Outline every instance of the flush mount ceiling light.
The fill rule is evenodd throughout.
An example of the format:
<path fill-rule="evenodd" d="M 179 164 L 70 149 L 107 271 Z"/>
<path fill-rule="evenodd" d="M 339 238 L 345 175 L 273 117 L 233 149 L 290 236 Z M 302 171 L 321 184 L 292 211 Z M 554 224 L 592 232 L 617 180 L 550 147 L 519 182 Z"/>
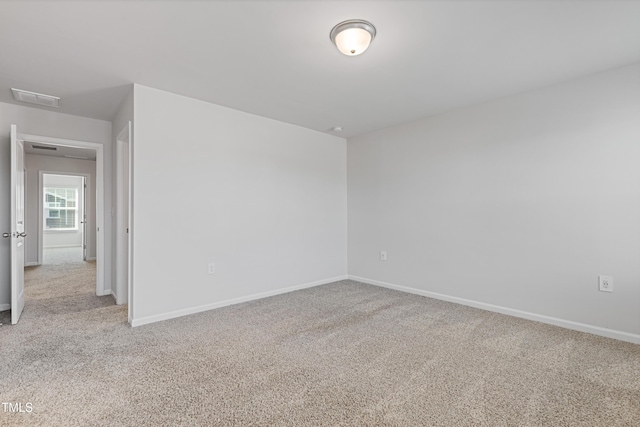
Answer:
<path fill-rule="evenodd" d="M 339 51 L 348 56 L 356 56 L 361 54 L 366 51 L 376 34 L 376 28 L 370 23 L 363 20 L 354 19 L 341 22 L 334 27 L 330 33 L 330 39 L 335 44 Z"/>
<path fill-rule="evenodd" d="M 60 98 L 58 97 L 43 94 L 12 88 L 11 90 L 15 99 L 18 101 L 32 103 L 43 106 L 56 108 L 60 108 Z"/>

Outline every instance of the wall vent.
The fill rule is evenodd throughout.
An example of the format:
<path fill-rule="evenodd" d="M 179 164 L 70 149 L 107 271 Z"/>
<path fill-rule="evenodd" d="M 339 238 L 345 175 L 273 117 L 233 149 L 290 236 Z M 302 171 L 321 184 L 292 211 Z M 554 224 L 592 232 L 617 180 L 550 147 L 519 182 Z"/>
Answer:
<path fill-rule="evenodd" d="M 31 145 L 33 149 L 57 151 L 57 147 L 53 146 L 39 145 L 35 145 L 33 144 Z"/>
<path fill-rule="evenodd" d="M 15 99 L 18 101 L 30 103 L 48 107 L 59 108 L 60 106 L 60 98 L 58 97 L 43 94 L 12 88 L 11 90 Z"/>

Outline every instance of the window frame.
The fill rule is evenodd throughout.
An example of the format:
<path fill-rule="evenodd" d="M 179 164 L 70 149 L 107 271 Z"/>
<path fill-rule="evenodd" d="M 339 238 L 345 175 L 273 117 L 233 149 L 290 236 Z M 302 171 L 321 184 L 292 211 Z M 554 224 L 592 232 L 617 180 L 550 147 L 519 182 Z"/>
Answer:
<path fill-rule="evenodd" d="M 76 187 L 60 186 L 43 186 L 43 208 L 42 213 L 44 226 L 42 230 L 46 233 L 71 232 L 76 232 L 80 230 L 79 211 L 79 205 L 80 189 Z M 75 192 L 75 206 L 73 207 L 66 206 L 62 207 L 58 206 L 50 207 L 47 204 L 54 204 L 59 205 L 61 202 L 47 202 L 47 195 L 52 195 L 55 197 L 61 197 L 55 193 L 59 190 L 64 190 L 65 193 L 70 190 Z M 61 211 L 65 210 L 67 212 L 71 211 L 74 212 L 74 227 L 47 228 L 47 219 L 57 219 L 61 218 Z M 59 216 L 48 216 L 48 214 L 51 210 L 57 211 Z"/>

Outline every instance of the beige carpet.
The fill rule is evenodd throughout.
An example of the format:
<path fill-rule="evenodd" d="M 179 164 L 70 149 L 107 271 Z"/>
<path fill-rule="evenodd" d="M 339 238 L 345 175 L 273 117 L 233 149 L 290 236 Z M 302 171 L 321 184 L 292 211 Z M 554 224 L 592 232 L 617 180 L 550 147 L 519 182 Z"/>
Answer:
<path fill-rule="evenodd" d="M 27 305 L 19 325 L 8 326 L 8 312 L 1 313 L 0 340 L 0 402 L 32 403 L 32 413 L 6 413 L 0 405 L 0 426 L 507 426 L 640 426 L 640 346 L 353 282 L 345 281 L 132 329 L 126 323 L 126 308 L 113 305 L 111 297 L 95 297 L 92 264 L 83 263 L 27 269 Z M 52 279 L 43 285 L 41 276 Z"/>

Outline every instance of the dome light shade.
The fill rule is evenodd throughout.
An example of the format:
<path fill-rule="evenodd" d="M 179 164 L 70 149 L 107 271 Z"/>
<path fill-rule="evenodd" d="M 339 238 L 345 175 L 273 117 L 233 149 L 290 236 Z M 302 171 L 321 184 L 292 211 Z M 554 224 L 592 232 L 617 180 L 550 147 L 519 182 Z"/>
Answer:
<path fill-rule="evenodd" d="M 348 56 L 356 56 L 361 54 L 368 48 L 371 41 L 375 38 L 376 30 L 372 24 L 363 20 L 348 20 L 338 24 L 331 30 L 330 37 L 331 41 L 335 44 L 339 51 Z"/>

